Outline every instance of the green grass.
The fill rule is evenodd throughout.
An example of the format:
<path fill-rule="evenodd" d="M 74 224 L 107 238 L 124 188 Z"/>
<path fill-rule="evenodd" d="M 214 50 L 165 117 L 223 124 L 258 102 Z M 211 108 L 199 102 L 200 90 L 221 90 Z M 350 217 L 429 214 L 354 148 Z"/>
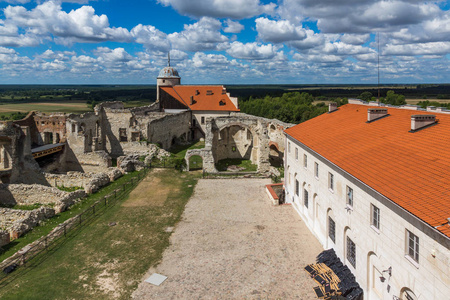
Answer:
<path fill-rule="evenodd" d="M 87 101 L 65 101 L 63 102 L 34 102 L 28 103 L 24 102 L 16 103 L 10 103 L 0 104 L 0 113 L 26 112 L 32 111 L 49 112 L 81 113 L 91 111 L 86 102 Z"/>
<path fill-rule="evenodd" d="M 12 207 L 12 209 L 29 210 L 33 210 L 41 207 L 42 206 L 44 205 L 40 203 L 34 203 L 36 204 L 24 205 L 16 205 Z"/>
<path fill-rule="evenodd" d="M 130 178 L 135 176 L 137 172 L 133 172 L 125 175 L 106 186 L 96 193 L 90 195 L 85 199 L 78 203 L 72 206 L 66 211 L 56 215 L 52 218 L 47 220 L 29 232 L 5 246 L 2 247 L 2 251 L 0 253 L 0 262 L 12 255 L 19 250 L 30 243 L 47 234 L 58 225 L 68 219 L 77 215 L 92 205 L 96 201 L 102 198 L 121 186 L 123 183 L 127 182 Z"/>
<path fill-rule="evenodd" d="M 78 186 L 73 187 L 57 186 L 58 189 L 62 191 L 71 192 L 72 192 L 83 189 L 83 187 L 76 187 Z"/>
<path fill-rule="evenodd" d="M 184 158 L 186 154 L 187 151 L 191 149 L 201 149 L 205 147 L 205 142 L 203 141 L 199 141 L 195 143 L 190 145 L 177 145 L 174 147 L 170 149 L 170 152 L 175 155 L 176 158 Z"/>
<path fill-rule="evenodd" d="M 163 252 L 169 245 L 170 234 L 164 230 L 168 227 L 173 227 L 180 219 L 186 203 L 192 194 L 197 178 L 196 173 L 180 173 L 172 168 L 150 172 L 149 177 L 134 190 L 127 199 L 118 203 L 104 212 L 90 224 L 77 231 L 76 235 L 66 238 L 62 244 L 46 257 L 42 258 L 40 264 L 15 271 L 16 279 L 0 289 L 0 299 L 129 299 L 131 294 L 137 287 L 146 271 L 160 262 Z M 117 226 L 107 226 L 112 221 L 116 222 Z M 108 285 L 112 289 L 104 289 Z"/>
<path fill-rule="evenodd" d="M 238 159 L 225 159 L 218 161 L 215 165 L 218 171 L 227 171 L 227 168 L 232 165 L 236 165 L 236 166 L 245 168 L 246 169 L 241 172 L 252 172 L 257 171 L 257 165 L 253 164 L 250 160 Z"/>

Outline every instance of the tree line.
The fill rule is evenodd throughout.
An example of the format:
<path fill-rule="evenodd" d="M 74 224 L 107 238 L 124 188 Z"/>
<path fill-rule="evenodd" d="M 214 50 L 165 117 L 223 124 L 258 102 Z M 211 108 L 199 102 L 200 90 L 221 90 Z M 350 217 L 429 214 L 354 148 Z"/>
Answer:
<path fill-rule="evenodd" d="M 263 98 L 256 98 L 250 97 L 248 100 L 240 101 L 239 107 L 242 112 L 271 119 L 277 119 L 284 122 L 291 123 L 300 123 L 315 117 L 329 110 L 325 102 L 317 102 L 311 94 L 303 92 L 289 92 L 284 94 L 280 97 L 274 97 L 267 95 Z M 338 103 L 338 105 L 346 104 L 348 102 L 346 98 L 336 98 L 332 100 Z"/>

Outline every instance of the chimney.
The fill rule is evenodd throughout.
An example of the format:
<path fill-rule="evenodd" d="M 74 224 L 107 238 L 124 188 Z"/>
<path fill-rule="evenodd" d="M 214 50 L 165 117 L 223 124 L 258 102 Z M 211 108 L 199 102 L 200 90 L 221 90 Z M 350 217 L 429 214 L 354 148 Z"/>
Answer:
<path fill-rule="evenodd" d="M 335 102 L 330 102 L 329 105 L 329 110 L 328 114 L 329 113 L 333 112 L 337 110 L 337 103 Z"/>
<path fill-rule="evenodd" d="M 435 115 L 411 115 L 411 131 L 409 132 L 414 132 L 425 128 L 437 123 L 438 121 Z"/>
<path fill-rule="evenodd" d="M 378 119 L 388 116 L 388 110 L 385 108 L 369 108 L 368 111 L 368 116 L 367 123 L 369 123 Z"/>

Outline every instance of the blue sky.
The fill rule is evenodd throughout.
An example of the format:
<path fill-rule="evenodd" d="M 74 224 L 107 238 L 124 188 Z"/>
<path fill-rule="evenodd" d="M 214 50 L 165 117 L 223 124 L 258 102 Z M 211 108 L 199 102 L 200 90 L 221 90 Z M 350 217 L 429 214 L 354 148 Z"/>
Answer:
<path fill-rule="evenodd" d="M 67 1 L 55 0 L 8 0 L 0 2 L 0 84 L 155 84 L 159 70 L 167 64 L 167 52 L 171 53 L 172 63 L 179 71 L 183 83 L 190 84 L 316 84 L 341 83 L 377 84 L 377 33 L 380 39 L 381 83 L 450 83 L 450 6 L 448 1 L 395 0 L 213 0 L 71 0 Z"/>

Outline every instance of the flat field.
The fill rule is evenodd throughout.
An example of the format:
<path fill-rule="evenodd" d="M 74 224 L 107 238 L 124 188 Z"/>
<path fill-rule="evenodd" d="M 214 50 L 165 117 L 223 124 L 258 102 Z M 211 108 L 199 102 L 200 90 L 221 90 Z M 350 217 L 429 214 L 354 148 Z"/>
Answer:
<path fill-rule="evenodd" d="M 73 101 L 69 102 L 63 102 L 59 103 L 55 102 L 43 102 L 21 103 L 14 103 L 0 104 L 0 113 L 27 112 L 31 111 L 50 112 L 80 113 L 91 111 L 86 102 L 87 101 Z"/>

